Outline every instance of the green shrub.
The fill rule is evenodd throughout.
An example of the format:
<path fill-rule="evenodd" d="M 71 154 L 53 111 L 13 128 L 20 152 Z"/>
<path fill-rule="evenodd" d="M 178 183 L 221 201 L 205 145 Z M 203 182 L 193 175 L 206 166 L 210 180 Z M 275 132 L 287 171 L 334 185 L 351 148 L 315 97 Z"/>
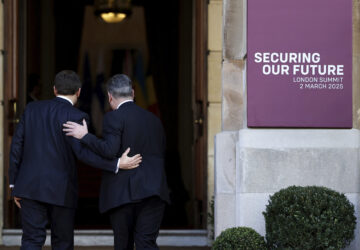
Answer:
<path fill-rule="evenodd" d="M 220 234 L 216 239 L 213 244 L 212 249 L 215 250 L 259 250 L 266 249 L 266 245 L 263 237 L 254 230 L 250 228 L 244 227 L 238 227 L 236 228 L 231 228 L 227 229 Z"/>
<path fill-rule="evenodd" d="M 324 187 L 308 186 L 310 187 L 301 187 L 291 186 L 276 193 L 271 197 L 264 213 L 266 225 L 266 239 L 268 244 L 271 248 L 288 249 L 340 249 L 350 244 L 354 237 L 354 231 L 356 224 L 356 218 L 354 215 L 354 207 L 344 195 Z"/>

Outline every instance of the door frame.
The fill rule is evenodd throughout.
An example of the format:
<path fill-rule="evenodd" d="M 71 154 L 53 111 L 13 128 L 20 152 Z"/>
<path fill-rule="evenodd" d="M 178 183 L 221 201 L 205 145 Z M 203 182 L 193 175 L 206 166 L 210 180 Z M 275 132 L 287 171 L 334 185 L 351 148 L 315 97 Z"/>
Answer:
<path fill-rule="evenodd" d="M 4 0 L 3 7 L 4 5 L 4 83 L 3 87 L 4 99 L 4 123 L 3 125 L 4 129 L 3 133 L 4 141 L 4 163 L 3 161 L 4 167 L 5 184 L 4 193 L 4 228 L 9 228 L 14 227 L 15 222 L 14 221 L 16 211 L 11 196 L 11 192 L 8 181 L 9 157 L 11 141 L 11 135 L 13 132 L 16 120 L 17 106 L 16 100 L 18 99 L 18 91 L 19 71 L 18 64 L 19 66 L 18 57 L 19 48 L 18 29 L 18 22 L 19 10 L 18 8 L 19 0 Z"/>
<path fill-rule="evenodd" d="M 19 0 L 3 0 L 4 12 L 4 83 L 3 88 L 4 98 L 3 102 L 4 108 L 4 121 L 3 125 L 4 129 L 3 133 L 4 139 L 4 146 L 3 150 L 4 154 L 3 162 L 4 166 L 5 187 L 4 192 L 4 228 L 11 228 L 15 226 L 18 216 L 16 216 L 19 212 L 12 199 L 8 181 L 9 181 L 8 175 L 10 147 L 13 133 L 25 106 L 26 96 L 26 47 L 26 34 L 27 16 L 26 7 L 27 1 Z"/>
<path fill-rule="evenodd" d="M 3 103 L 4 107 L 4 129 L 3 133 L 4 139 L 4 158 L 3 162 L 4 166 L 5 185 L 4 192 L 4 228 L 14 228 L 16 223 L 16 216 L 18 212 L 11 197 L 11 191 L 9 187 L 8 179 L 9 157 L 12 135 L 15 126 L 25 106 L 24 102 L 26 93 L 26 24 L 26 1 L 22 0 L 3 0 L 4 4 L 4 83 L 3 87 L 4 99 Z M 202 131 L 194 136 L 193 160 L 194 166 L 194 195 L 197 201 L 197 209 L 201 212 L 198 219 L 199 223 L 198 228 L 207 228 L 207 212 L 209 199 L 207 190 L 208 183 L 207 166 L 208 162 L 207 158 L 207 132 L 208 128 L 207 113 L 207 108 L 208 104 L 207 97 L 208 90 L 207 87 L 208 23 L 208 0 L 195 0 L 194 5 L 193 35 L 194 33 L 193 52 L 193 73 L 194 89 L 193 120 L 197 127 L 196 131 Z"/>
<path fill-rule="evenodd" d="M 199 227 L 207 229 L 208 219 L 207 217 L 208 213 L 208 181 L 207 168 L 208 160 L 207 143 L 208 123 L 207 108 L 208 104 L 207 71 L 208 39 L 208 0 L 195 0 L 194 21 L 194 62 L 193 66 L 194 84 L 194 94 L 193 92 L 195 103 L 193 103 L 194 139 L 194 155 L 195 181 L 194 185 L 195 191 L 195 198 L 197 202 L 198 209 L 200 212 L 199 218 L 195 221 L 200 221 Z"/>

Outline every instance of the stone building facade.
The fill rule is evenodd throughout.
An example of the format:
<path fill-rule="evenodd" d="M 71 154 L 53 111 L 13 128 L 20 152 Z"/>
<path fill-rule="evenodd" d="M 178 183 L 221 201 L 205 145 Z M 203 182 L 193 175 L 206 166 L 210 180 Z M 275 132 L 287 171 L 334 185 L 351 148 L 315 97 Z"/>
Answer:
<path fill-rule="evenodd" d="M 261 234 L 265 235 L 265 225 L 262 213 L 268 203 L 269 195 L 291 185 L 316 185 L 325 186 L 346 194 L 350 201 L 354 204 L 357 218 L 360 219 L 360 155 L 360 77 L 359 73 L 360 63 L 360 1 L 353 0 L 353 129 L 272 129 L 248 128 L 246 118 L 246 66 L 247 62 L 246 55 L 246 1 L 232 0 L 223 0 L 223 15 L 222 80 L 222 107 L 221 132 L 216 135 L 215 142 L 215 234 L 219 235 L 224 229 L 236 226 L 245 226 L 252 227 Z M 354 240 L 349 249 L 360 249 L 359 227 L 357 227 Z"/>
<path fill-rule="evenodd" d="M 247 127 L 246 114 L 247 103 L 246 88 L 246 0 L 208 0 L 208 27 L 207 88 L 208 94 L 207 127 L 208 146 L 207 189 L 209 202 L 215 196 L 215 235 L 217 236 L 226 228 L 237 226 L 250 226 L 260 233 L 265 234 L 264 220 L 262 215 L 270 195 L 282 188 L 292 185 L 323 185 L 346 194 L 355 205 L 357 218 L 360 218 L 359 206 L 360 200 L 360 70 L 360 4 L 360 0 L 353 0 L 353 129 L 252 129 Z M 0 246 L 3 242 L 2 233 L 3 226 L 4 188 L 4 154 L 3 132 L 4 116 L 4 106 L 0 105 Z M 3 5 L 1 1 L 0 6 L 0 51 L 4 50 L 4 26 Z M 4 79 L 4 54 L 0 53 L 0 79 Z M 360 249 L 360 238 L 358 227 L 355 240 L 350 249 Z M 0 81 L 0 100 L 2 100 L 7 83 Z"/>

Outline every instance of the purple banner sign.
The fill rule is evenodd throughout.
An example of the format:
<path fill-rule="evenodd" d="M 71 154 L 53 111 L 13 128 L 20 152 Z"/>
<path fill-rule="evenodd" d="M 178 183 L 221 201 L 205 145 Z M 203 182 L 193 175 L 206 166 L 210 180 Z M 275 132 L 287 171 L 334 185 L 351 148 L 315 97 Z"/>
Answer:
<path fill-rule="evenodd" d="M 313 127 L 346 128 L 352 128 L 352 0 L 303 0 L 299 1 L 281 0 L 248 0 L 248 60 L 247 69 L 248 127 Z"/>

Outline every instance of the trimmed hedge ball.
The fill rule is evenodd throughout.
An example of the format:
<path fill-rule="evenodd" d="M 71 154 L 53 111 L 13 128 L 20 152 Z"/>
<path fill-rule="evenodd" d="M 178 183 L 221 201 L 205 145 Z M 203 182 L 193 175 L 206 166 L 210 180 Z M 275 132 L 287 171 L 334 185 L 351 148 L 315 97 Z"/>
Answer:
<path fill-rule="evenodd" d="M 291 186 L 276 193 L 271 197 L 264 213 L 266 228 L 266 237 L 267 243 L 270 248 L 290 249 L 299 249 L 303 250 L 310 249 L 341 249 L 349 245 L 354 238 L 354 232 L 356 225 L 356 218 L 354 215 L 354 207 L 348 200 L 345 195 L 324 187 L 312 186 L 305 187 Z"/>
<path fill-rule="evenodd" d="M 250 228 L 244 227 L 238 227 L 232 228 L 227 229 L 220 234 L 216 239 L 213 244 L 212 249 L 215 250 L 256 250 L 265 250 L 266 246 L 264 238 L 258 233 L 254 230 Z"/>

